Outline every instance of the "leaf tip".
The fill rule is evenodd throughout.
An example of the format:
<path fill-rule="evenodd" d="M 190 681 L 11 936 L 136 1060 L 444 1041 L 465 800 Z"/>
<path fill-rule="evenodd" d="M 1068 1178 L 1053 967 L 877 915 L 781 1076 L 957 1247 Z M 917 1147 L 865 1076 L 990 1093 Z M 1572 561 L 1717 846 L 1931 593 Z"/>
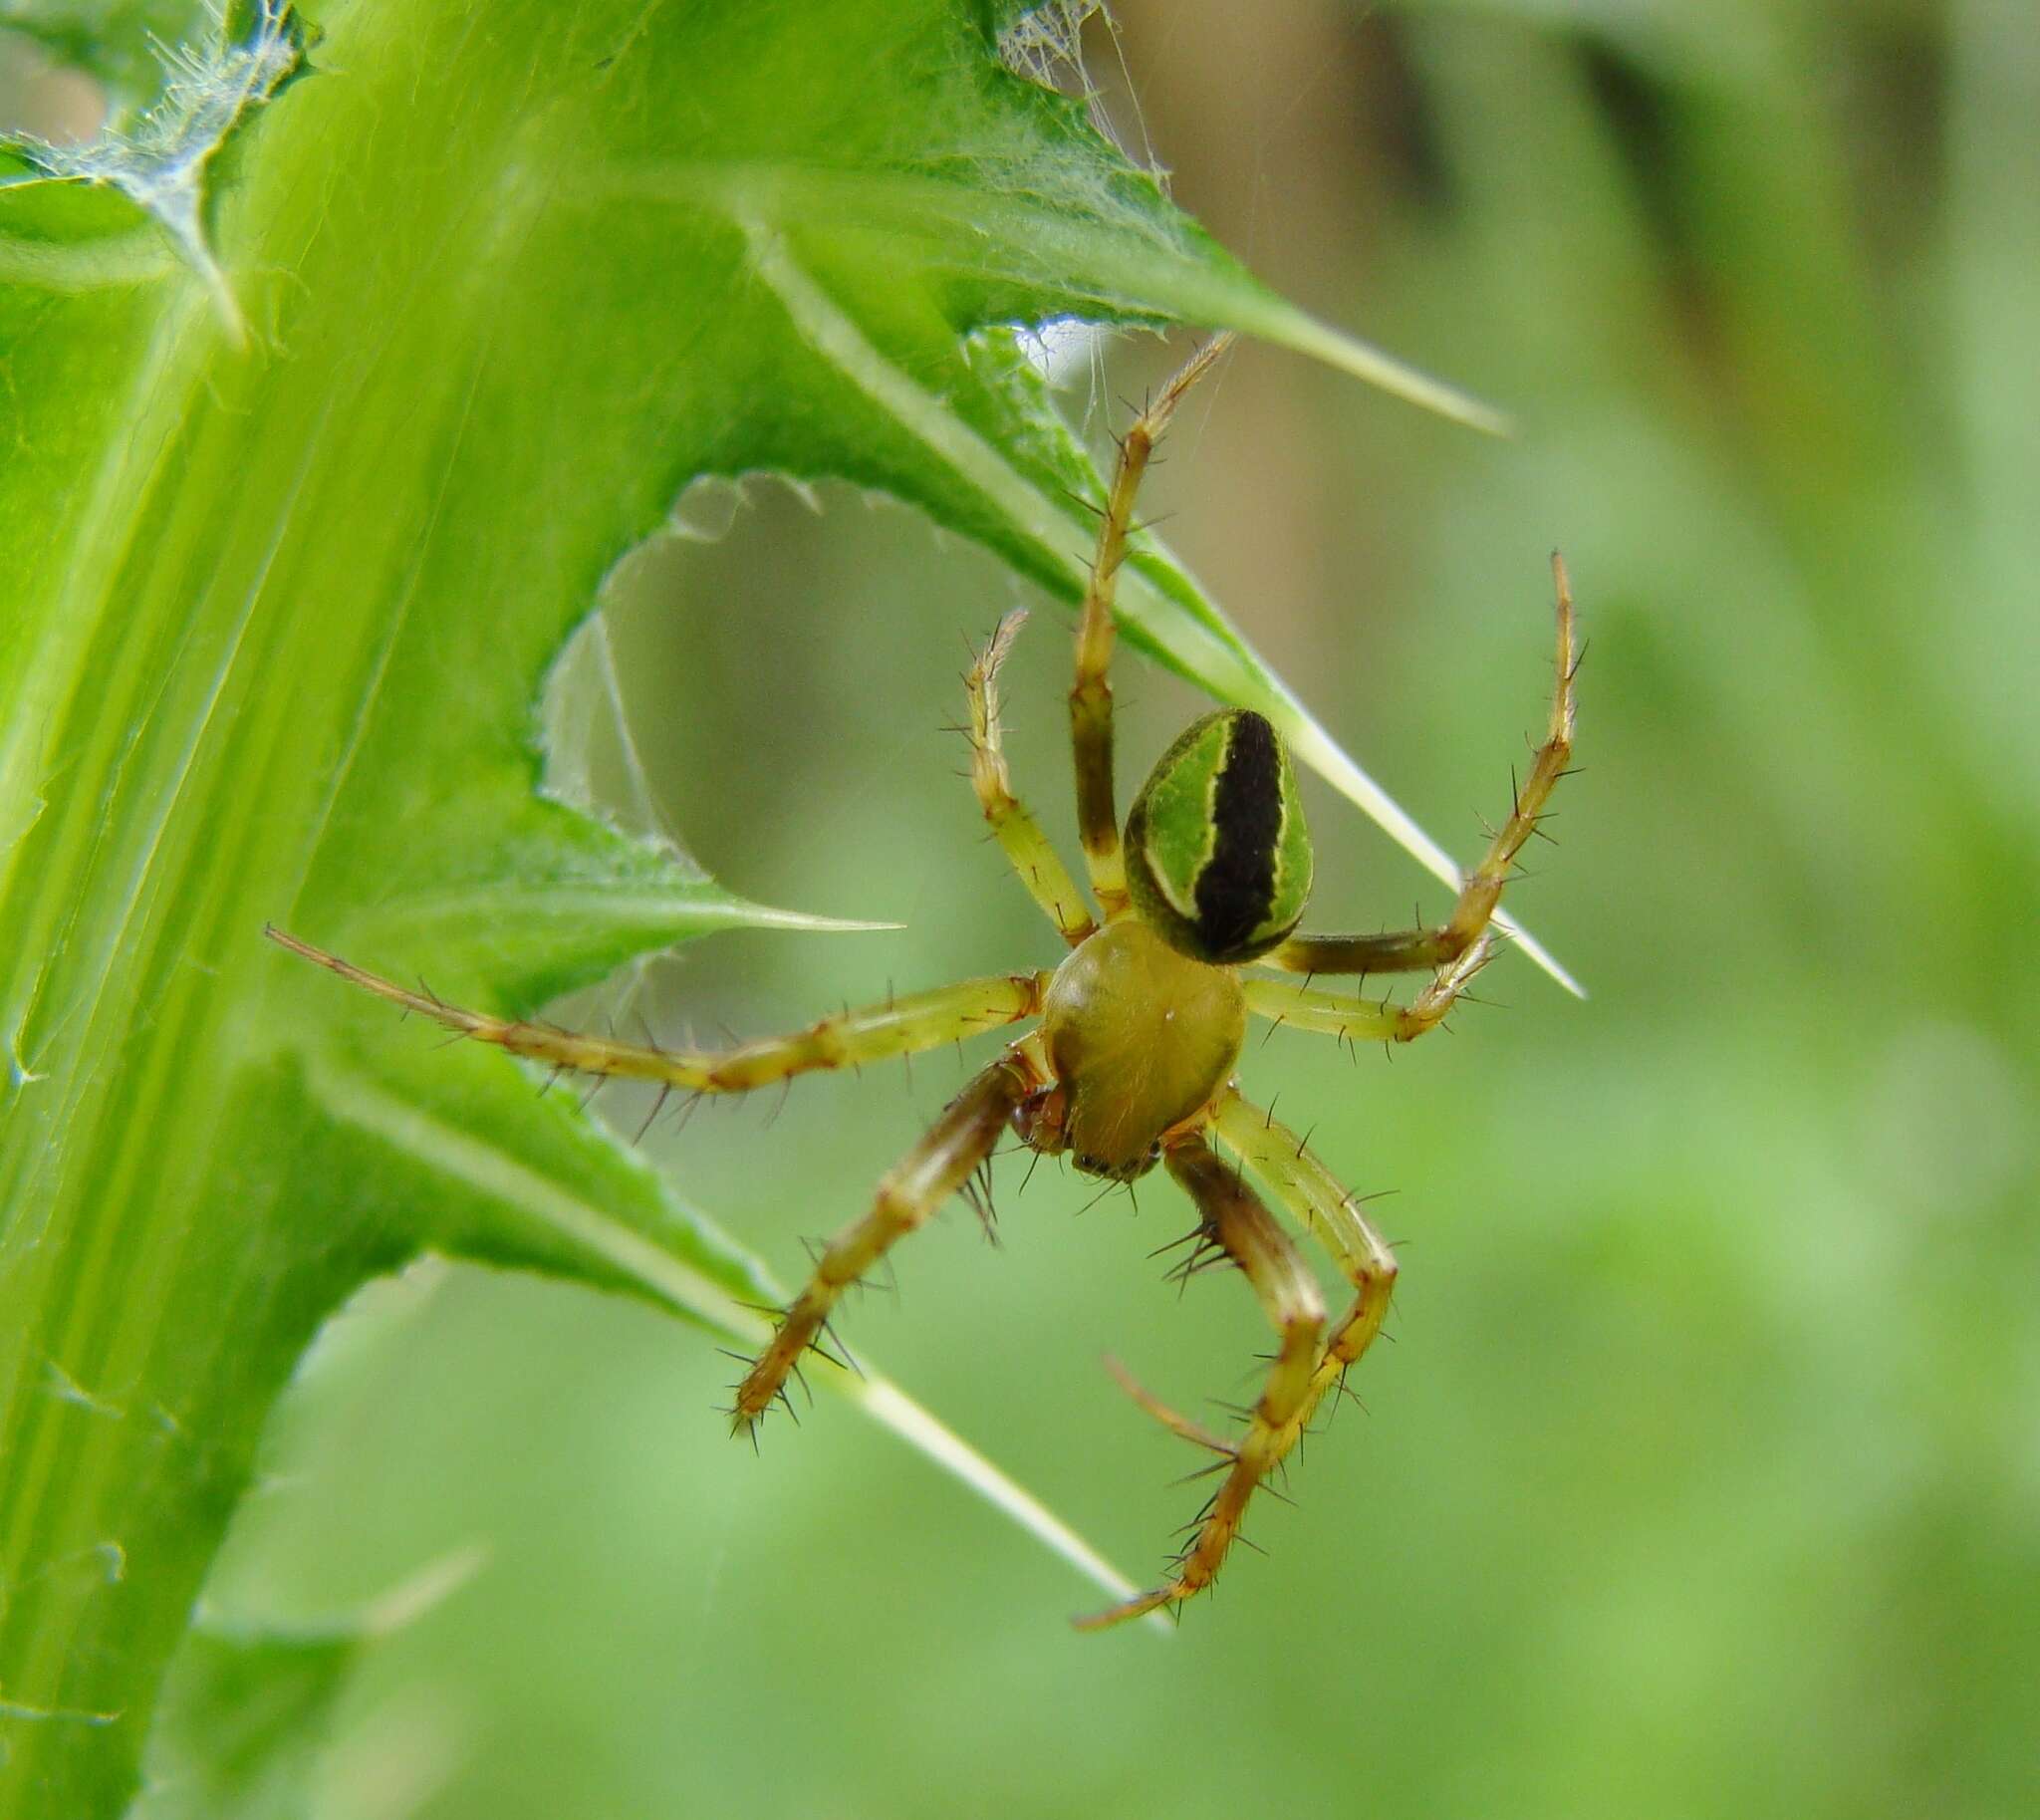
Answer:
<path fill-rule="evenodd" d="M 407 1627 L 469 1583 L 487 1563 L 491 1552 L 487 1544 L 475 1541 L 456 1548 L 426 1564 L 408 1578 L 377 1596 L 359 1614 L 359 1629 L 369 1637 L 383 1638 Z"/>
<path fill-rule="evenodd" d="M 1268 321 L 1242 325 L 1319 360 L 1407 402 L 1492 436 L 1511 437 L 1517 432 L 1512 418 L 1501 410 L 1359 338 L 1333 328 L 1303 312 L 1284 305 Z"/>

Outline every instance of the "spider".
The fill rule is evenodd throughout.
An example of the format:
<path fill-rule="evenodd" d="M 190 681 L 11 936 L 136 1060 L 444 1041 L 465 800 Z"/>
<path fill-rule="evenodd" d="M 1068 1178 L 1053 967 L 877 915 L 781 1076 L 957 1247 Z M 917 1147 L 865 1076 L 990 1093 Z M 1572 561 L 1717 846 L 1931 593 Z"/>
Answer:
<path fill-rule="evenodd" d="M 1439 924 L 1367 935 L 1299 935 L 1314 864 L 1290 759 L 1270 721 L 1250 709 L 1223 709 L 1200 717 L 1160 756 L 1120 829 L 1115 810 L 1113 700 L 1109 682 L 1117 576 L 1128 554 L 1136 496 L 1154 446 L 1183 396 L 1229 344 L 1223 335 L 1199 348 L 1122 437 L 1078 629 L 1070 712 L 1079 828 L 1096 914 L 1012 786 L 1002 751 L 997 674 L 1025 615 L 1007 615 L 967 675 L 971 780 L 984 816 L 1021 882 L 1070 949 L 1057 968 L 972 979 L 826 1018 L 798 1032 L 713 1050 L 640 1046 L 461 1009 L 387 981 L 272 927 L 272 938 L 356 984 L 458 1032 L 554 1067 L 595 1076 L 638 1078 L 695 1095 L 745 1093 L 804 1073 L 904 1056 L 1038 1018 L 971 1080 L 880 1183 L 868 1212 L 833 1236 L 734 1393 L 733 1430 L 750 1434 L 811 1347 L 819 1351 L 839 1297 L 984 1169 L 1004 1134 L 1108 1182 L 1130 1182 L 1159 1166 L 1183 1188 L 1198 1213 L 1183 1271 L 1228 1259 L 1244 1274 L 1278 1340 L 1261 1391 L 1236 1438 L 1219 1437 L 1124 1380 L 1138 1404 L 1174 1432 L 1212 1453 L 1217 1485 L 1158 1585 L 1076 1623 L 1098 1630 L 1188 1599 L 1213 1584 L 1254 1494 L 1380 1332 L 1398 1273 L 1397 1259 L 1360 1204 L 1298 1137 L 1241 1094 L 1233 1077 L 1250 1015 L 1341 1039 L 1406 1043 L 1438 1027 L 1494 950 L 1494 909 L 1572 751 L 1576 662 L 1570 584 L 1556 553 L 1557 661 L 1549 730 L 1482 862 L 1465 876 L 1453 911 Z M 1432 976 L 1404 1007 L 1241 971 L 1250 964 L 1306 976 L 1429 971 Z M 1355 1296 L 1331 1324 L 1318 1281 L 1247 1177 L 1248 1170 L 1333 1257 Z"/>

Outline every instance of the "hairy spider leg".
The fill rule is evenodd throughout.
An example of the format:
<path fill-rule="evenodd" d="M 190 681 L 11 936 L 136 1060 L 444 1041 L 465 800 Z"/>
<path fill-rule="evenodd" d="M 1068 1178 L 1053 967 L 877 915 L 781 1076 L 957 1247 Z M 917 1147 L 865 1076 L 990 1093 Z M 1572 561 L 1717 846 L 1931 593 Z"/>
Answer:
<path fill-rule="evenodd" d="M 1492 931 L 1484 929 L 1469 948 L 1440 970 L 1405 1007 L 1342 996 L 1284 980 L 1245 977 L 1242 984 L 1248 1011 L 1288 1027 L 1329 1034 L 1345 1041 L 1409 1042 L 1439 1026 L 1474 975 L 1486 965 L 1494 950 Z"/>
<path fill-rule="evenodd" d="M 1294 1246 L 1259 1197 L 1199 1134 L 1172 1144 L 1164 1153 L 1165 1166 L 1198 1206 L 1205 1234 L 1228 1254 L 1246 1276 L 1278 1338 L 1278 1348 L 1244 1433 L 1227 1451 L 1224 1475 L 1170 1577 L 1155 1589 L 1077 1622 L 1081 1629 L 1101 1629 L 1189 1598 L 1211 1584 L 1238 1531 L 1253 1492 L 1294 1443 L 1318 1359 L 1326 1315 L 1320 1289 Z"/>
<path fill-rule="evenodd" d="M 1469 950 L 1485 932 L 1523 847 L 1537 830 L 1552 790 L 1570 762 L 1576 721 L 1576 652 L 1574 604 L 1563 559 L 1554 551 L 1552 565 L 1557 601 L 1556 680 L 1547 737 L 1536 753 L 1528 776 L 1517 788 L 1511 810 L 1480 864 L 1465 879 L 1451 915 L 1442 924 L 1372 935 L 1301 935 L 1290 938 L 1265 956 L 1263 963 L 1295 972 L 1331 974 L 1408 971 L 1449 966 Z"/>
<path fill-rule="evenodd" d="M 1013 1112 L 1040 1083 L 1037 1073 L 1021 1053 L 1009 1051 L 976 1075 L 912 1149 L 882 1178 L 870 1211 L 837 1233 L 823 1250 L 810 1281 L 783 1314 L 774 1335 L 737 1388 L 732 1414 L 733 1432 L 747 1432 L 782 1392 L 786 1379 L 823 1330 L 842 1291 L 862 1279 L 898 1239 L 920 1226 L 979 1169 L 999 1142 Z"/>
<path fill-rule="evenodd" d="M 1079 831 L 1094 896 L 1108 921 L 1130 910 L 1115 801 L 1113 706 L 1109 672 L 1115 642 L 1114 609 L 1118 574 L 1126 559 L 1136 497 L 1155 445 L 1184 394 L 1232 343 L 1230 333 L 1218 335 L 1197 350 L 1120 439 L 1118 461 L 1102 519 L 1090 582 L 1077 631 L 1075 675 L 1070 704 Z"/>
<path fill-rule="evenodd" d="M 1390 1246 L 1362 1210 L 1361 1199 L 1340 1181 L 1295 1133 L 1274 1120 L 1270 1113 L 1230 1091 L 1214 1107 L 1214 1126 L 1222 1143 L 1243 1161 L 1302 1225 L 1330 1252 L 1356 1292 L 1356 1301 L 1332 1333 L 1316 1363 L 1307 1392 L 1282 1442 L 1282 1454 L 1294 1444 L 1322 1399 L 1342 1383 L 1348 1370 L 1360 1360 L 1381 1330 L 1396 1283 L 1399 1267 Z"/>
<path fill-rule="evenodd" d="M 270 939 L 377 996 L 433 1020 L 451 1031 L 565 1071 L 594 1076 L 638 1079 L 692 1093 L 744 1093 L 811 1071 L 853 1067 L 937 1048 L 989 1029 L 1005 1027 L 1038 1014 L 1051 974 L 1035 971 L 972 979 L 836 1014 L 787 1035 L 761 1038 L 718 1050 L 636 1044 L 468 1010 L 385 979 L 270 925 L 264 929 Z"/>
<path fill-rule="evenodd" d="M 965 677 L 970 713 L 971 780 L 982 813 L 1024 887 L 1071 946 L 1081 944 L 1097 927 L 1073 878 L 1029 810 L 1014 796 L 1002 747 L 997 675 L 1027 615 L 1023 609 L 1006 614 Z"/>
<path fill-rule="evenodd" d="M 1211 1108 L 1210 1121 L 1220 1139 L 1333 1257 L 1356 1293 L 1356 1300 L 1315 1357 L 1305 1389 L 1268 1439 L 1259 1477 L 1278 1466 L 1296 1445 L 1323 1398 L 1338 1388 L 1381 1331 L 1398 1274 L 1398 1264 L 1386 1240 L 1363 1213 L 1359 1197 L 1345 1187 L 1293 1132 L 1235 1092 L 1228 1092 Z M 1234 1459 L 1233 1475 L 1238 1476 L 1237 1452 L 1149 1393 L 1114 1362 L 1109 1361 L 1122 1385 L 1144 1411 L 1184 1439 Z M 1190 1596 L 1198 1587 L 1190 1584 L 1183 1590 L 1158 1589 L 1142 1601 L 1100 1615 L 1095 1624 L 1116 1623 L 1153 1605 Z M 1202 1519 L 1201 1543 L 1218 1511 L 1215 1503 Z M 1218 1540 L 1218 1560 L 1224 1553 L 1225 1537 Z"/>

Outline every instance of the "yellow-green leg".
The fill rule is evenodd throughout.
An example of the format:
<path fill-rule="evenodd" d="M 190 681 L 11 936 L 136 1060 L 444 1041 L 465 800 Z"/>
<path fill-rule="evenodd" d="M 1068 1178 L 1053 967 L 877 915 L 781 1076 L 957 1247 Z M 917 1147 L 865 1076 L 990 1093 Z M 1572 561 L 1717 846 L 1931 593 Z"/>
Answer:
<path fill-rule="evenodd" d="M 1312 1385 L 1326 1313 L 1317 1284 L 1270 1211 L 1201 1136 L 1193 1135 L 1165 1151 L 1165 1166 L 1198 1205 L 1206 1240 L 1222 1248 L 1246 1275 L 1279 1341 L 1260 1397 L 1237 1443 L 1223 1448 L 1227 1461 L 1220 1485 L 1197 1522 L 1195 1534 L 1165 1582 L 1147 1593 L 1078 1622 L 1081 1629 L 1103 1628 L 1191 1597 L 1212 1583 L 1235 1537 L 1255 1489 L 1293 1445 Z M 1192 1426 L 1148 1403 L 1170 1426 L 1207 1445 L 1215 1444 Z"/>
<path fill-rule="evenodd" d="M 1241 980 L 1248 1010 L 1278 1024 L 1332 1035 L 1349 1042 L 1407 1043 L 1439 1026 L 1474 975 L 1485 965 L 1493 952 L 1492 934 L 1484 930 L 1469 947 L 1434 976 L 1406 1007 L 1347 997 L 1282 980 L 1249 977 Z"/>
<path fill-rule="evenodd" d="M 1308 1387 L 1282 1439 L 1281 1454 L 1294 1444 L 1322 1399 L 1339 1384 L 1379 1334 L 1393 1293 L 1399 1267 L 1389 1246 L 1363 1212 L 1360 1201 L 1308 1149 L 1297 1135 L 1236 1093 L 1229 1093 L 1214 1107 L 1214 1126 L 1222 1143 L 1238 1157 L 1332 1255 L 1356 1292 L 1356 1300 L 1330 1337 L 1313 1370 Z"/>
<path fill-rule="evenodd" d="M 1002 748 L 997 674 L 1027 614 L 1018 609 L 1005 617 L 966 676 L 970 713 L 971 779 L 982 812 L 1024 887 L 1070 945 L 1076 946 L 1097 927 L 1073 879 L 1032 815 L 1013 794 Z"/>
<path fill-rule="evenodd" d="M 1118 574 L 1126 559 L 1136 497 L 1154 447 L 1185 392 L 1231 344 L 1232 336 L 1223 333 L 1200 347 L 1122 437 L 1077 635 L 1075 679 L 1070 700 L 1079 830 L 1094 895 L 1108 921 L 1130 910 L 1116 811 L 1113 756 L 1113 706 L 1109 675 L 1115 641 L 1114 609 Z"/>
<path fill-rule="evenodd" d="M 744 1093 L 812 1071 L 850 1067 L 917 1053 L 1036 1015 L 1051 975 L 1034 972 L 976 978 L 825 1018 L 799 1031 L 712 1050 L 630 1043 L 455 1007 L 424 991 L 408 989 L 271 926 L 264 931 L 279 944 L 379 997 L 433 1020 L 451 1031 L 571 1073 L 643 1080 L 692 1093 Z"/>
<path fill-rule="evenodd" d="M 1546 741 L 1535 754 L 1529 774 L 1516 789 L 1512 809 L 1479 865 L 1466 877 L 1451 915 L 1441 925 L 1369 935 L 1295 935 L 1266 955 L 1264 963 L 1297 972 L 1326 974 L 1395 972 L 1446 967 L 1464 955 L 1484 934 L 1523 847 L 1536 831 L 1552 790 L 1570 762 L 1576 719 L 1576 651 L 1574 607 L 1563 559 L 1554 552 L 1552 564 L 1557 600 L 1556 681 Z"/>
<path fill-rule="evenodd" d="M 990 1156 L 1014 1111 L 1037 1084 L 1035 1072 L 1021 1055 L 1010 1051 L 977 1075 L 915 1146 L 882 1179 L 870 1212 L 838 1233 L 823 1250 L 810 1281 L 785 1312 L 774 1335 L 738 1387 L 732 1413 L 734 1430 L 748 1431 L 783 1390 L 786 1378 L 823 1330 L 842 1291 L 865 1276 L 893 1243 L 923 1223 Z"/>

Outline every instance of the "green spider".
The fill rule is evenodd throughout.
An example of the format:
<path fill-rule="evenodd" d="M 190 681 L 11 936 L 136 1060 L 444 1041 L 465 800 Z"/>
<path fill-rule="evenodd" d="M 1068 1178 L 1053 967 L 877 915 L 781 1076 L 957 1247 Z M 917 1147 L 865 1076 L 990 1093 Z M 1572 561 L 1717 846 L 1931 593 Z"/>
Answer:
<path fill-rule="evenodd" d="M 996 676 L 1024 615 L 1008 615 L 968 675 L 972 784 L 985 817 L 1023 884 L 1071 948 L 1059 967 L 969 980 L 827 1018 L 799 1032 L 709 1052 L 634 1045 L 460 1009 L 383 979 L 273 928 L 277 941 L 360 986 L 456 1031 L 565 1071 L 646 1080 L 694 1094 L 744 1093 L 807 1072 L 905 1056 L 1038 1017 L 970 1082 L 880 1184 L 870 1211 L 834 1236 L 734 1394 L 733 1429 L 749 1433 L 824 1333 L 838 1298 L 984 1167 L 1007 1129 L 1038 1154 L 1067 1157 L 1082 1172 L 1125 1183 L 1161 1165 L 1196 1205 L 1195 1257 L 1224 1256 L 1244 1273 L 1279 1340 L 1261 1394 L 1237 1439 L 1218 1438 L 1128 1382 L 1130 1394 L 1169 1430 L 1214 1453 L 1222 1478 L 1160 1585 L 1077 1623 L 1100 1629 L 1187 1599 L 1213 1583 L 1257 1486 L 1293 1449 L 1314 1412 L 1379 1334 L 1397 1276 L 1397 1261 L 1358 1201 L 1294 1134 L 1240 1094 L 1232 1077 L 1250 1015 L 1348 1040 L 1409 1041 L 1437 1027 L 1493 950 L 1491 920 L 1505 883 L 1569 760 L 1575 720 L 1574 615 L 1563 561 L 1552 557 L 1558 604 L 1557 680 L 1548 732 L 1503 824 L 1442 924 L 1375 935 L 1297 935 L 1312 882 L 1312 853 L 1289 756 L 1269 721 L 1251 710 L 1226 709 L 1201 717 L 1164 753 L 1132 805 L 1123 838 L 1115 815 L 1111 686 L 1115 586 L 1133 528 L 1133 504 L 1153 447 L 1183 395 L 1230 342 L 1222 335 L 1198 350 L 1123 439 L 1078 632 L 1070 704 L 1080 836 L 1099 915 L 1092 915 L 1065 866 L 1012 789 L 1001 748 Z M 1241 973 L 1250 963 L 1307 975 L 1432 971 L 1406 1008 Z M 1330 1328 L 1321 1288 L 1245 1174 L 1249 1170 L 1332 1256 L 1356 1293 L 1352 1307 Z"/>

